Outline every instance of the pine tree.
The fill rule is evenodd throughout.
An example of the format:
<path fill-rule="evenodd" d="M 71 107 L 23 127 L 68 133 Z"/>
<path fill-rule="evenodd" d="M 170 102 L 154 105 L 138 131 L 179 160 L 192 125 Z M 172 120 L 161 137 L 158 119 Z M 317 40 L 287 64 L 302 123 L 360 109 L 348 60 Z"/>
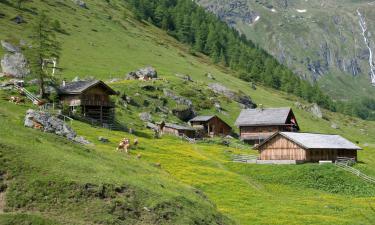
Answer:
<path fill-rule="evenodd" d="M 42 98 L 45 97 L 45 81 L 49 76 L 45 67 L 44 62 L 46 59 L 55 58 L 59 58 L 60 50 L 60 44 L 57 40 L 51 24 L 50 19 L 46 14 L 42 13 L 38 17 L 36 23 L 32 28 L 32 48 L 29 49 L 28 54 L 32 73 L 36 76 L 39 81 L 39 93 Z"/>

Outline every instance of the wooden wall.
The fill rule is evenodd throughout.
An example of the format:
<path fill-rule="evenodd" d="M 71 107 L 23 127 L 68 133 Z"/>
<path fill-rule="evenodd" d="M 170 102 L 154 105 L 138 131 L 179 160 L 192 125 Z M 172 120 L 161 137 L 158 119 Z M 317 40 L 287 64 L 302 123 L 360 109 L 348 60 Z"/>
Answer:
<path fill-rule="evenodd" d="M 354 158 L 357 160 L 357 150 L 333 149 L 312 149 L 306 150 L 295 143 L 289 140 L 281 135 L 277 135 L 266 143 L 260 147 L 260 160 L 298 160 L 312 162 L 317 162 L 321 160 L 330 160 L 335 161 L 339 157 L 345 157 Z"/>
<path fill-rule="evenodd" d="M 263 160 L 306 160 L 306 151 L 302 148 L 293 142 L 292 142 L 280 135 L 277 135 L 277 136 L 273 138 L 262 146 L 260 148 L 260 159 Z"/>
<path fill-rule="evenodd" d="M 208 135 L 213 134 L 211 135 L 218 136 L 223 136 L 230 135 L 231 133 L 232 128 L 220 119 L 218 117 L 214 117 L 210 120 L 205 122 L 191 122 L 191 124 L 193 127 L 199 125 L 205 126 L 204 127 L 207 134 Z"/>
<path fill-rule="evenodd" d="M 164 126 L 162 129 L 162 133 L 164 134 L 168 134 L 178 136 L 184 135 L 183 134 L 190 138 L 195 138 L 195 132 L 191 130 L 192 131 L 188 130 L 178 130 L 173 128 L 167 127 Z"/>

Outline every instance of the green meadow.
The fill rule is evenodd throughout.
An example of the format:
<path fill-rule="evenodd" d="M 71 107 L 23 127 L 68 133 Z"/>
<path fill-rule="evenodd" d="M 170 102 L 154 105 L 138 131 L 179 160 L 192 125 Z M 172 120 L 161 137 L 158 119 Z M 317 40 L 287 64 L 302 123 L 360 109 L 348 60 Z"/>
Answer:
<path fill-rule="evenodd" d="M 372 224 L 375 219 L 375 186 L 331 165 L 311 164 L 274 166 L 235 163 L 231 161 L 232 154 L 257 154 L 251 147 L 233 139 L 229 147 L 222 145 L 220 138 L 191 144 L 178 138 L 167 135 L 155 140 L 152 133 L 139 118 L 140 112 L 149 112 L 155 121 L 164 120 L 183 123 L 171 114 L 165 116 L 154 110 L 161 104 L 170 109 L 178 107 L 177 103 L 163 96 L 163 89 L 171 90 L 178 95 L 191 99 L 199 114 L 217 114 L 235 129 L 234 122 L 241 109 L 239 104 L 212 92 L 206 86 L 211 83 L 219 83 L 233 90 L 250 96 L 253 101 L 266 107 L 292 107 L 303 132 L 338 133 L 364 148 L 359 153 L 359 163 L 354 167 L 375 178 L 375 123 L 323 110 L 324 117 L 320 119 L 305 111 L 295 107 L 295 102 L 309 104 L 296 97 L 260 86 L 253 90 L 251 85 L 237 78 L 234 72 L 215 65 L 205 56 L 191 54 L 188 47 L 179 43 L 166 33 L 144 22 L 138 22 L 120 1 L 111 1 L 110 8 L 105 1 L 86 0 L 89 9 L 83 9 L 68 1 L 34 1 L 24 5 L 31 10 L 45 10 L 50 16 L 59 20 L 67 33 L 57 35 L 62 45 L 62 51 L 57 78 L 92 77 L 106 81 L 116 78 L 124 78 L 127 72 L 149 65 L 155 67 L 161 80 L 150 82 L 121 80 L 108 84 L 122 94 L 113 98 L 116 103 L 116 116 L 120 122 L 135 130 L 134 134 L 95 127 L 78 121 L 73 121 L 72 126 L 78 133 L 92 142 L 93 146 L 81 146 L 54 135 L 23 127 L 23 120 L 26 110 L 35 107 L 30 104 L 16 105 L 5 100 L 13 93 L 0 90 L 0 187 L 6 187 L 4 212 L 0 212 L 0 224 Z M 28 41 L 30 25 L 35 17 L 32 12 L 19 10 L 0 2 L 0 12 L 5 14 L 5 18 L 0 19 L 0 39 Z M 139 146 L 128 155 L 116 151 L 117 144 L 123 137 L 138 138 Z M 17 14 L 23 14 L 27 23 L 20 26 L 8 21 Z M 210 102 L 201 103 L 210 98 L 215 98 L 223 108 L 222 113 L 216 111 Z M 124 106 L 120 95 L 130 96 L 137 104 Z M 184 81 L 175 74 L 189 75 L 194 82 Z M 103 143 L 98 141 L 99 135 L 108 138 L 110 143 Z M 155 86 L 154 90 L 144 89 L 149 85 Z M 334 123 L 338 125 L 338 130 L 330 127 Z M 207 73 L 211 73 L 215 80 L 209 79 Z"/>

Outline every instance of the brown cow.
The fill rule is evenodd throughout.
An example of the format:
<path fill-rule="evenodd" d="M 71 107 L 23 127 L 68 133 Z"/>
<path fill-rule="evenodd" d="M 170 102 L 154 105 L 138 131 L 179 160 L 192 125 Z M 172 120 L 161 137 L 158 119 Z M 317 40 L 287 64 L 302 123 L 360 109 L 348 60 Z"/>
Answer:
<path fill-rule="evenodd" d="M 17 104 L 17 105 L 21 103 L 24 103 L 24 99 L 20 97 L 15 96 L 11 96 L 9 100 L 9 102 L 11 102 Z"/>
<path fill-rule="evenodd" d="M 126 138 L 124 138 L 119 144 L 117 148 L 117 151 L 124 150 L 125 150 L 125 151 L 128 155 L 129 151 L 130 143 L 130 140 Z"/>

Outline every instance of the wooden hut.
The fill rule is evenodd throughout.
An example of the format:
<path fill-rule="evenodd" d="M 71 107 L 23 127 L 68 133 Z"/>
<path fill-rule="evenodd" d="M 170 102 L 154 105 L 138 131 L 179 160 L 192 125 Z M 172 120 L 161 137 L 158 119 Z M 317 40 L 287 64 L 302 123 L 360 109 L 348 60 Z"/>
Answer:
<path fill-rule="evenodd" d="M 203 135 L 211 137 L 216 136 L 225 136 L 230 134 L 232 129 L 228 124 L 217 116 L 215 115 L 212 115 L 208 116 L 198 116 L 194 118 L 189 121 L 190 125 L 195 128 L 202 131 Z"/>
<path fill-rule="evenodd" d="M 260 152 L 260 160 L 292 160 L 306 162 L 316 162 L 323 160 L 335 161 L 339 157 L 345 157 L 357 160 L 357 150 L 362 149 L 339 135 L 318 134 L 310 133 L 280 132 L 278 132 L 268 138 L 262 143 L 253 148 Z"/>
<path fill-rule="evenodd" d="M 299 131 L 299 127 L 295 116 L 291 108 L 267 108 L 263 109 L 246 109 L 242 110 L 240 114 L 235 123 L 239 128 L 240 134 L 240 139 L 250 144 L 258 144 L 272 135 L 280 131 L 284 131 L 293 132 Z"/>
<path fill-rule="evenodd" d="M 109 124 L 113 123 L 114 119 L 114 109 L 115 105 L 110 99 L 110 95 L 116 95 L 115 91 L 103 82 L 98 80 L 93 80 L 89 81 L 79 81 L 67 83 L 64 82 L 62 86 L 59 89 L 59 95 L 60 101 L 63 105 L 67 105 L 72 113 L 76 113 L 79 112 L 82 116 L 91 120 L 94 122 L 104 124 Z"/>
<path fill-rule="evenodd" d="M 175 124 L 169 123 L 165 123 L 163 122 L 159 124 L 160 130 L 162 134 L 168 134 L 178 136 L 186 136 L 190 138 L 195 138 L 196 132 L 196 131 L 194 128 L 186 126 Z"/>

